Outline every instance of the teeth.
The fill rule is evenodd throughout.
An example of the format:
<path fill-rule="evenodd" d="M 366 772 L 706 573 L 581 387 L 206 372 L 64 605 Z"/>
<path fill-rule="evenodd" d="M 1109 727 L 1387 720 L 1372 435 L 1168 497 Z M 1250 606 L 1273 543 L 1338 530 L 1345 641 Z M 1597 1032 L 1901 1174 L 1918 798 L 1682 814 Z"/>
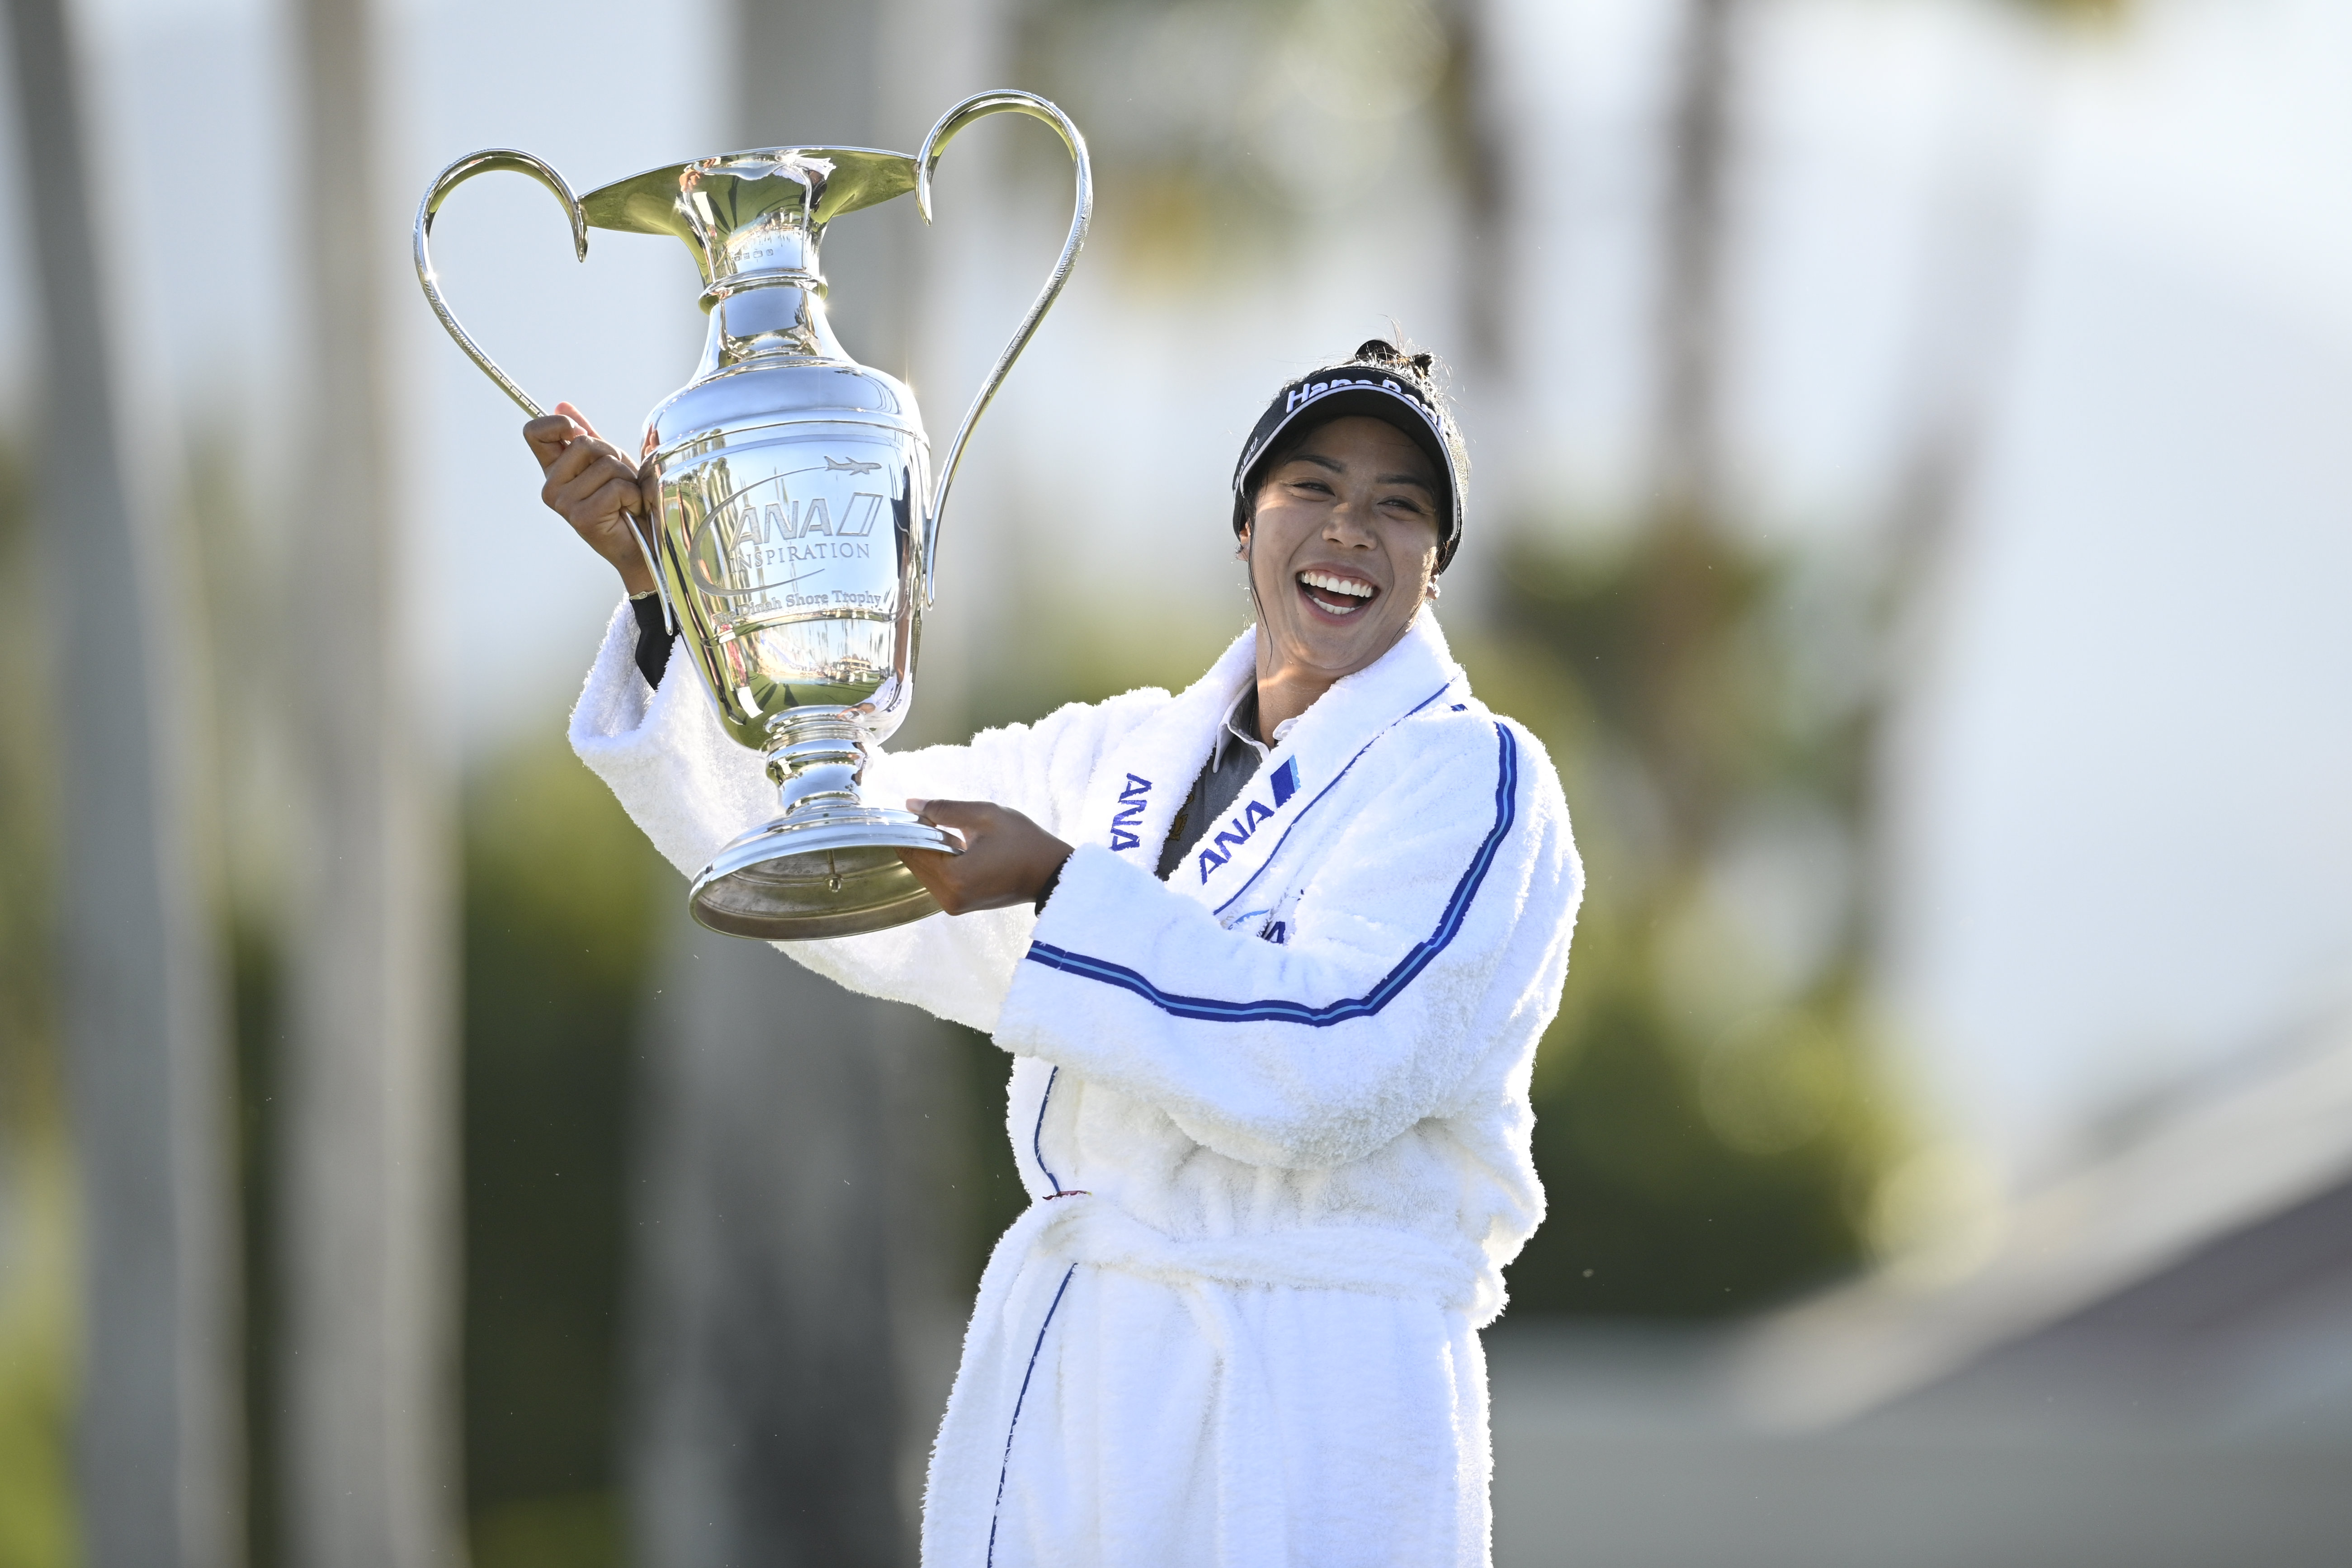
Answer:
<path fill-rule="evenodd" d="M 1375 591 L 1372 585 L 1350 579 L 1346 579 L 1318 572 L 1310 571 L 1299 574 L 1299 580 L 1307 585 L 1357 598 L 1370 598 Z"/>

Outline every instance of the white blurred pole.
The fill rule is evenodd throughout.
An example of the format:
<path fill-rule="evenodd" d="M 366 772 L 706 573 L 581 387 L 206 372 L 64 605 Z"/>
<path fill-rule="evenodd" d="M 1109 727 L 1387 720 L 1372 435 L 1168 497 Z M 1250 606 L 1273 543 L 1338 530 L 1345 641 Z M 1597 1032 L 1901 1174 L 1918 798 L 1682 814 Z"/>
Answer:
<path fill-rule="evenodd" d="M 83 1540 L 91 1568 L 227 1568 L 241 1556 L 241 1424 L 238 1418 L 236 1233 L 226 1146 L 229 1124 L 218 986 L 186 806 L 180 650 L 194 626 L 160 521 L 135 506 L 118 438 L 108 331 L 114 304 L 95 239 L 113 181 L 89 177 L 75 61 L 61 0 L 11 0 L 13 56 L 45 350 L 34 406 L 42 413 L 34 463 L 47 579 L 60 769 L 61 1003 L 81 1213 L 83 1340 L 75 1440 Z"/>
<path fill-rule="evenodd" d="M 285 1559 L 304 1568 L 423 1568 L 459 1555 L 454 1336 L 457 1271 L 454 1119 L 442 782 L 419 721 L 416 660 L 404 647 L 402 534 L 383 309 L 387 266 L 404 255 L 404 230 L 379 200 L 373 19 L 367 0 L 301 0 L 298 12 L 299 197 L 286 209 L 303 238 L 310 312 L 301 405 L 309 410 L 290 621 L 297 652 L 295 729 L 305 770 L 307 800 L 292 958 L 282 1198 L 285 1336 L 280 1367 Z"/>

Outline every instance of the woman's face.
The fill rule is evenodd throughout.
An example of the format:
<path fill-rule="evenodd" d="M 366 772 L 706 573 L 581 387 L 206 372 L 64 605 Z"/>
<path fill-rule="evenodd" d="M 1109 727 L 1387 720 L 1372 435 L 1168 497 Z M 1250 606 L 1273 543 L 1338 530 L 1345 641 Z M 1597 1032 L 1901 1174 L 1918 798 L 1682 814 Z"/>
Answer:
<path fill-rule="evenodd" d="M 1276 666 L 1303 664 L 1333 679 L 1368 667 L 1396 643 L 1424 600 L 1438 558 L 1440 479 L 1422 449 L 1395 426 L 1370 417 L 1347 416 L 1315 429 L 1297 451 L 1270 469 L 1257 491 L 1253 520 L 1244 534 L 1265 640 Z"/>

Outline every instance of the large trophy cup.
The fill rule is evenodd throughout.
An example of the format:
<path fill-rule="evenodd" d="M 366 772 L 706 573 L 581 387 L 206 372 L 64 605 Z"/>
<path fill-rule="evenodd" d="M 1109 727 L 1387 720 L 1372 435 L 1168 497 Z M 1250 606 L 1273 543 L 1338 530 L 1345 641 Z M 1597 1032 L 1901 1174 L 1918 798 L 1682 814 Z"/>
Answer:
<path fill-rule="evenodd" d="M 553 168 L 526 153 L 489 149 L 456 161 L 434 180 L 416 213 L 414 250 L 419 279 L 442 323 L 477 364 L 532 416 L 543 412 L 461 328 L 441 296 L 426 247 L 436 211 L 457 186 L 478 174 L 506 170 L 534 177 L 562 202 L 582 260 L 590 227 L 678 237 L 699 266 L 709 334 L 693 379 L 648 415 L 642 438 L 643 478 L 658 513 L 638 536 L 676 628 L 730 736 L 761 753 L 782 795 L 782 814 L 722 847 L 690 886 L 694 918 L 719 932 L 762 939 L 824 939 L 882 930 L 936 911 L 937 905 L 897 855 L 901 847 L 958 852 L 957 840 L 904 811 L 866 803 L 858 789 L 867 748 L 889 737 L 908 712 L 923 612 L 932 604 L 940 511 L 971 429 L 1063 287 L 1091 219 L 1091 173 L 1085 140 L 1058 107 L 1029 93 L 999 90 L 969 98 L 938 121 L 915 156 L 865 149 L 800 147 L 734 153 L 658 168 L 576 196 Z M 1050 277 L 974 398 L 932 485 L 928 438 L 913 396 L 899 380 L 851 360 L 828 324 L 818 247 L 832 218 L 913 192 L 928 222 L 933 171 L 946 143 L 977 119 L 1011 110 L 1055 126 L 1076 163 L 1076 198 L 1069 236 Z"/>

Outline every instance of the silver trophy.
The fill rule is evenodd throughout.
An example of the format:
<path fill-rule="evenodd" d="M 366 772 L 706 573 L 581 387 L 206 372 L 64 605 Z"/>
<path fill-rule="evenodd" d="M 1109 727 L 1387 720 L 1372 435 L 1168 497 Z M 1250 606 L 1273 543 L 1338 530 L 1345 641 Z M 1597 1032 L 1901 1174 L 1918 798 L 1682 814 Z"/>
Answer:
<path fill-rule="evenodd" d="M 637 537 L 662 592 L 664 607 L 731 738 L 762 753 L 782 795 L 782 814 L 726 845 L 692 881 L 689 907 L 698 922 L 722 932 L 761 939 L 824 939 L 882 930 L 936 911 L 935 902 L 897 856 L 901 847 L 958 852 L 957 840 L 904 811 L 866 803 L 858 787 L 868 748 L 889 737 L 908 713 L 923 612 L 932 604 L 940 512 L 970 433 L 1065 284 L 1091 219 L 1091 171 L 1084 137 L 1055 104 L 1009 89 L 971 97 L 939 120 L 915 156 L 865 149 L 801 147 L 738 152 L 657 168 L 577 196 L 551 166 L 522 152 L 489 149 L 456 161 L 434 180 L 415 215 L 415 257 L 421 285 L 445 327 L 477 364 L 532 416 L 543 412 L 474 342 L 444 302 L 428 257 L 428 237 L 438 206 L 464 181 L 495 170 L 530 174 L 558 196 L 584 261 L 589 226 L 682 238 L 699 266 L 709 334 L 695 376 L 646 419 L 642 476 L 658 494 L 658 516 Z M 828 324 L 818 247 L 832 218 L 913 191 L 928 222 L 935 163 L 950 140 L 978 119 L 1009 110 L 1042 120 L 1057 129 L 1076 163 L 1076 205 L 1068 237 L 1050 277 L 973 399 L 932 485 L 928 437 L 912 394 L 897 378 L 854 362 Z"/>

